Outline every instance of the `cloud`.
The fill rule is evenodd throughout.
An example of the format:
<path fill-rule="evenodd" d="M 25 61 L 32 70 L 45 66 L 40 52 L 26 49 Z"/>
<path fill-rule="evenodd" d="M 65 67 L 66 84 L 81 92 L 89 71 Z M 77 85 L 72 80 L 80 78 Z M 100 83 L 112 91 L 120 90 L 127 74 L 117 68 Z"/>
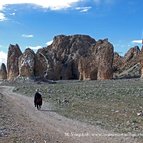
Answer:
<path fill-rule="evenodd" d="M 132 43 L 142 44 L 142 40 L 133 40 Z"/>
<path fill-rule="evenodd" d="M 7 53 L 6 53 L 2 51 L 0 51 L 0 65 L 3 63 L 5 63 L 6 65 L 7 61 Z"/>
<path fill-rule="evenodd" d="M 32 6 L 33 4 L 33 7 L 37 6 L 44 9 L 54 10 L 55 11 L 65 9 L 72 8 L 76 6 L 78 4 L 80 4 L 80 2 L 84 2 L 87 0 L 0 0 L 0 21 L 8 20 L 7 19 L 5 16 L 5 9 L 7 9 L 7 6 L 19 4 L 30 4 Z M 81 10 L 81 12 L 87 12 L 88 10 L 89 9 L 85 9 Z M 14 12 L 9 14 L 9 15 L 13 15 L 13 17 L 16 13 Z"/>
<path fill-rule="evenodd" d="M 83 13 L 86 12 L 88 12 L 90 8 L 91 9 L 93 7 L 77 7 L 74 9 L 78 10 Z"/>
<path fill-rule="evenodd" d="M 0 13 L 0 21 L 4 21 L 7 20 L 7 19 L 4 14 L 5 13 Z"/>
<path fill-rule="evenodd" d="M 35 36 L 31 34 L 22 34 L 22 37 L 27 38 L 33 38 Z"/>
<path fill-rule="evenodd" d="M 47 8 L 53 10 L 58 10 L 72 7 L 73 4 L 83 1 L 84 0 L 0 0 L 1 1 L 0 3 L 0 7 L 1 11 L 4 7 L 4 6 L 8 5 L 19 4 L 33 4 L 39 6 L 43 8 Z"/>
<path fill-rule="evenodd" d="M 52 44 L 53 42 L 53 40 L 49 41 L 45 44 L 48 46 Z"/>
<path fill-rule="evenodd" d="M 37 50 L 43 47 L 41 46 L 28 46 L 25 48 L 29 48 L 33 50 Z"/>
<path fill-rule="evenodd" d="M 9 14 L 12 16 L 15 16 L 17 14 L 14 12 Z"/>
<path fill-rule="evenodd" d="M 114 0 L 93 0 L 94 3 L 98 5 L 103 4 L 112 4 L 116 1 Z"/>

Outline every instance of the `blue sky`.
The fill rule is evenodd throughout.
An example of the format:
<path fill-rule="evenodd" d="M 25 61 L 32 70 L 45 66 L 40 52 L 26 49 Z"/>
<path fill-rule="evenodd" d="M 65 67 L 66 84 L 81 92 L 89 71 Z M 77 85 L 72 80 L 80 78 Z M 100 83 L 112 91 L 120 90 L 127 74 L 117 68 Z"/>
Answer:
<path fill-rule="evenodd" d="M 9 44 L 19 44 L 23 52 L 25 48 L 29 47 L 35 50 L 38 48 L 47 46 L 52 40 L 54 36 L 61 34 L 69 35 L 78 34 L 84 34 L 89 35 L 97 40 L 100 39 L 108 38 L 110 42 L 114 45 L 114 49 L 122 55 L 130 48 L 136 45 L 141 46 L 141 40 L 143 37 L 143 0 L 0 0 L 0 62 L 6 62 L 7 52 Z"/>

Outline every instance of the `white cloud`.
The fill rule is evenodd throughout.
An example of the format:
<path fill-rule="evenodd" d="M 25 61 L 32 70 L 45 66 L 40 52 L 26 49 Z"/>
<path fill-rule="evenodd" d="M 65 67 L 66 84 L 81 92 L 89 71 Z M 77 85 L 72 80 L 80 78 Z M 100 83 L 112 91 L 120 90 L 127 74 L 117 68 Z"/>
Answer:
<path fill-rule="evenodd" d="M 0 51 L 0 65 L 3 63 L 5 63 L 6 65 L 7 61 L 7 53 L 6 53 L 2 51 Z"/>
<path fill-rule="evenodd" d="M 35 36 L 31 34 L 22 34 L 22 37 L 27 38 L 33 38 Z"/>
<path fill-rule="evenodd" d="M 14 12 L 9 14 L 12 16 L 15 16 L 16 13 Z"/>
<path fill-rule="evenodd" d="M 142 44 L 142 40 L 133 40 L 132 43 Z"/>
<path fill-rule="evenodd" d="M 25 48 L 29 48 L 33 50 L 37 50 L 43 47 L 41 46 L 28 46 Z"/>
<path fill-rule="evenodd" d="M 87 12 L 90 11 L 88 10 L 92 8 L 90 7 L 77 7 L 74 9 L 81 11 L 79 12 L 84 12 L 82 13 Z"/>
<path fill-rule="evenodd" d="M 61 9 L 70 8 L 72 5 L 81 1 L 84 1 L 82 0 L 0 0 L 0 9 L 2 10 L 4 6 L 8 5 L 17 4 L 34 4 L 38 6 L 41 6 L 43 8 L 47 8 L 53 10 L 57 10 Z"/>
<path fill-rule="evenodd" d="M 5 21 L 6 19 L 5 15 L 3 14 L 5 13 L 0 13 L 0 21 Z"/>
<path fill-rule="evenodd" d="M 48 46 L 52 44 L 53 42 L 53 40 L 49 41 L 45 44 Z"/>
<path fill-rule="evenodd" d="M 8 19 L 6 18 L 4 13 L 4 9 L 6 9 L 6 7 L 10 5 L 21 4 L 32 4 L 40 7 L 46 9 L 55 10 L 59 10 L 64 9 L 71 8 L 80 2 L 85 1 L 86 0 L 0 0 L 0 21 L 3 21 Z M 15 11 L 14 13 L 9 14 L 11 15 L 15 15 Z M 87 10 L 83 10 L 84 13 Z"/>

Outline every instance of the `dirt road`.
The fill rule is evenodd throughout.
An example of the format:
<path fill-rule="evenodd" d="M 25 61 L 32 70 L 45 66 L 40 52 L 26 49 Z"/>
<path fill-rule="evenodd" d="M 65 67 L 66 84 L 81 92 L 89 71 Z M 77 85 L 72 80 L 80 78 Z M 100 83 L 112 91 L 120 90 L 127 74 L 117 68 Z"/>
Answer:
<path fill-rule="evenodd" d="M 41 110 L 39 111 L 35 108 L 33 102 L 33 98 L 18 94 L 12 92 L 13 87 L 0 86 L 0 139 L 0 143 L 128 143 L 139 143 L 135 138 L 128 136 L 129 137 L 121 136 L 113 136 L 116 134 L 110 131 L 104 130 L 99 127 L 92 126 L 85 123 L 81 123 L 81 122 L 65 118 L 65 117 L 58 115 L 55 111 L 51 109 L 48 103 L 44 102 L 44 103 Z"/>

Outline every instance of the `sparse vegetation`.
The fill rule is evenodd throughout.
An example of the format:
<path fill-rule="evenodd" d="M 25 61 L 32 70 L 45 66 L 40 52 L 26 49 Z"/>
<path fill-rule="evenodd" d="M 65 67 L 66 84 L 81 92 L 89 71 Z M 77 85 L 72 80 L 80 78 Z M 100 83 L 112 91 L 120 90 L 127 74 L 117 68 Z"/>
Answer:
<path fill-rule="evenodd" d="M 60 114 L 65 116 L 69 118 L 73 118 L 85 122 L 95 125 L 99 125 L 100 127 L 112 130 L 123 133 L 143 133 L 143 116 L 138 116 L 137 113 L 143 110 L 143 81 L 139 79 L 130 79 L 122 80 L 95 81 L 59 81 L 55 84 L 33 84 L 29 83 L 25 84 L 15 84 L 16 86 L 14 90 L 16 92 L 22 93 L 29 96 L 33 96 L 36 88 L 40 88 L 41 92 L 43 93 L 43 97 L 45 101 L 52 103 L 53 108 Z M 62 102 L 65 98 L 69 100 L 69 103 Z"/>

